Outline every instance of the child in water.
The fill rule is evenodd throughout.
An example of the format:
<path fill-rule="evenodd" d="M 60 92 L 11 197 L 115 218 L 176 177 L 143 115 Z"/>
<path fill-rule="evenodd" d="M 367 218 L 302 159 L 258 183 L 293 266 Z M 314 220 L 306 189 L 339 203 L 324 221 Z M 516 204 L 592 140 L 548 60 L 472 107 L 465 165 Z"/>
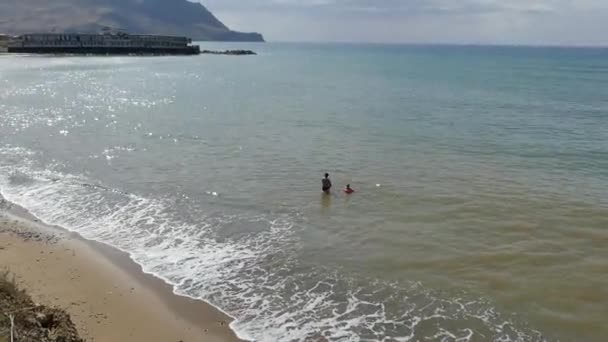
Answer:
<path fill-rule="evenodd" d="M 350 186 L 350 184 L 347 184 L 345 190 L 344 188 L 344 192 L 347 194 L 351 194 L 355 192 L 354 191 Z"/>

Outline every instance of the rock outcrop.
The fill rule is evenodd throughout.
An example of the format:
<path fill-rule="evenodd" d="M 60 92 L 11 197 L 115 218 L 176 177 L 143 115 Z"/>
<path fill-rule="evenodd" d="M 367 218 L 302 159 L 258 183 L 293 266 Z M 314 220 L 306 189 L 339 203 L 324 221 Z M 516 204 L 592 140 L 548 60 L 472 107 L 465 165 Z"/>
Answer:
<path fill-rule="evenodd" d="M 201 54 L 205 54 L 224 55 L 257 55 L 254 51 L 248 50 L 231 50 L 219 51 L 207 50 L 203 50 L 202 49 Z"/>

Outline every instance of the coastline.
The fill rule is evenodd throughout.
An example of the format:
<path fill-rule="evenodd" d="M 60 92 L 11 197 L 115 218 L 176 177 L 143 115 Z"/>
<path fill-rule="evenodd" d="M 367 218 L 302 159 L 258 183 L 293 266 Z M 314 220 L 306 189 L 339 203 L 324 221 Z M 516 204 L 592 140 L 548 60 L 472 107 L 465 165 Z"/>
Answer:
<path fill-rule="evenodd" d="M 131 260 L 128 254 L 100 243 L 86 240 L 79 235 L 60 228 L 44 225 L 23 209 L 11 204 L 9 210 L 2 208 L 0 212 L 0 269 L 6 269 L 15 275 L 16 283 L 29 294 L 35 302 L 64 309 L 70 314 L 81 336 L 88 341 L 118 341 L 126 338 L 130 341 L 200 341 L 223 342 L 240 341 L 229 326 L 231 318 L 206 302 L 173 294 L 173 288 L 160 279 L 143 272 L 140 265 Z"/>

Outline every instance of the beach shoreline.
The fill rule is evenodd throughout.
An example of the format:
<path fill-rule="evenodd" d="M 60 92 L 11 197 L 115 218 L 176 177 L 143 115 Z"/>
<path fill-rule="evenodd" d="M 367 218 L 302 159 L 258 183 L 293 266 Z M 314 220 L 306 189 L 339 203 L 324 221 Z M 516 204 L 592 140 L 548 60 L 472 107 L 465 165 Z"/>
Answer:
<path fill-rule="evenodd" d="M 146 272 L 125 253 L 104 244 L 87 240 L 75 233 L 43 224 L 24 209 L 9 203 L 0 212 L 0 269 L 7 270 L 14 274 L 17 284 L 29 294 L 35 302 L 64 309 L 71 315 L 81 337 L 89 341 L 118 341 L 126 338 L 130 341 L 240 341 L 229 326 L 232 318 L 206 302 L 174 294 L 172 286 Z"/>

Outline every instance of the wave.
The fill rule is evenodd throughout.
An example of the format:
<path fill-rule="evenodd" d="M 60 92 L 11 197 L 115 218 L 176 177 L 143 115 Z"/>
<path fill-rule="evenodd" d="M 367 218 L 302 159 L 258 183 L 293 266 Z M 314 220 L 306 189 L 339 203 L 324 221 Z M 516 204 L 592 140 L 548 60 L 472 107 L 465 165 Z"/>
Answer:
<path fill-rule="evenodd" d="M 155 275 L 173 286 L 175 293 L 208 302 L 235 318 L 231 326 L 240 338 L 259 341 L 412 341 L 420 340 L 469 341 L 481 338 L 499 341 L 545 341 L 541 333 L 496 312 L 488 301 L 467 296 L 447 298 L 427 289 L 421 283 L 393 283 L 349 275 L 323 265 L 309 264 L 299 256 L 298 230 L 303 228 L 294 213 L 281 215 L 246 211 L 211 213 L 187 220 L 175 207 L 175 200 L 143 196 L 107 186 L 81 175 L 63 173 L 36 162 L 36 153 L 19 147 L 7 146 L 0 148 L 0 193 L 4 198 L 25 208 L 44 222 L 76 232 L 88 239 L 99 241 L 124 251 L 148 273 Z M 247 229 L 248 233 L 226 234 L 227 227 L 256 226 L 254 230 Z"/>

